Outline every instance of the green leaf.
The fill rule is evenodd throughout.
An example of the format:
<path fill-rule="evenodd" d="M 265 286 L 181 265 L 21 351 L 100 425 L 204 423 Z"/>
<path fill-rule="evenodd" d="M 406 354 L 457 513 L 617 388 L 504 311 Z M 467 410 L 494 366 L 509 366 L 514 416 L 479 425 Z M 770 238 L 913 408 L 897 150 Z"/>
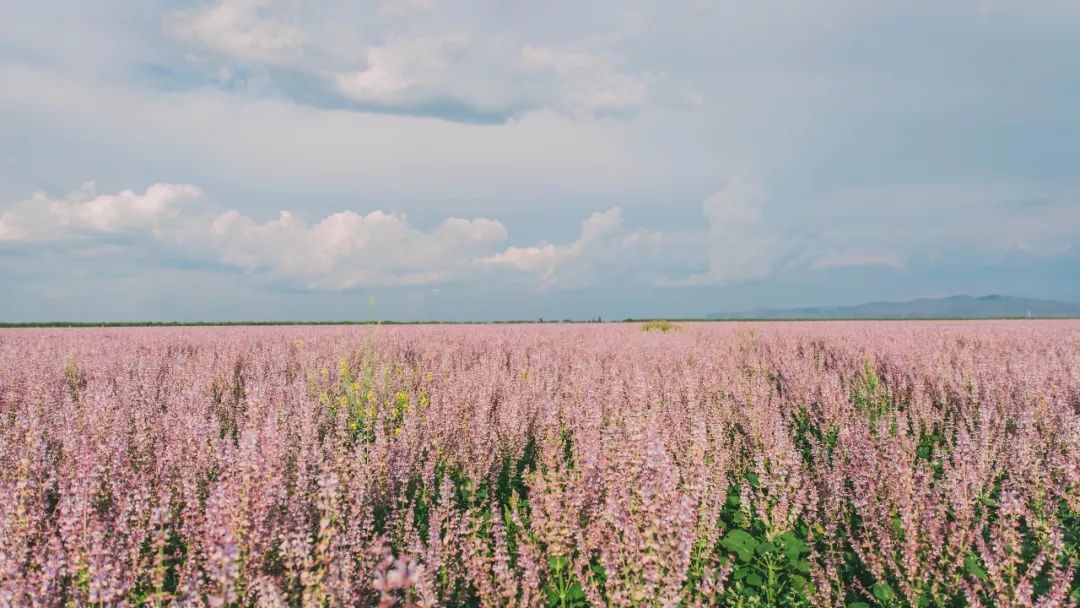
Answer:
<path fill-rule="evenodd" d="M 780 550 L 772 543 L 765 542 L 765 543 L 759 543 L 755 549 L 759 555 L 765 555 L 772 552 L 776 552 Z"/>
<path fill-rule="evenodd" d="M 903 536 L 904 531 L 903 526 L 902 519 L 898 516 L 894 516 L 890 518 L 893 532 L 899 536 Z"/>
<path fill-rule="evenodd" d="M 761 587 L 764 583 L 764 581 L 760 575 L 756 573 L 750 573 L 745 579 L 746 584 L 755 587 Z"/>
<path fill-rule="evenodd" d="M 864 602 L 854 602 L 856 603 L 851 603 L 847 605 L 847 608 L 871 608 L 868 603 Z"/>
<path fill-rule="evenodd" d="M 568 565 L 568 561 L 566 557 L 562 556 L 554 556 L 549 559 L 549 568 L 555 572 L 560 572 Z"/>
<path fill-rule="evenodd" d="M 739 529 L 735 529 L 730 531 L 721 542 L 721 546 L 725 549 L 736 554 L 740 561 L 746 562 L 750 560 L 758 543 L 750 534 L 743 530 Z"/>
<path fill-rule="evenodd" d="M 875 598 L 877 598 L 880 602 L 885 603 L 889 602 L 894 597 L 894 593 L 890 586 L 886 583 L 877 583 L 872 587 L 872 592 Z"/>
<path fill-rule="evenodd" d="M 791 562 L 797 561 L 801 554 L 809 552 L 806 543 L 800 538 L 790 531 L 781 535 L 777 540 L 781 542 L 785 554 Z"/>
<path fill-rule="evenodd" d="M 574 583 L 567 591 L 566 595 L 567 599 L 574 601 L 584 599 L 585 595 L 581 586 L 579 583 Z"/>
<path fill-rule="evenodd" d="M 755 473 L 751 472 L 746 472 L 746 478 L 749 483 L 751 487 L 756 488 L 759 486 L 759 478 Z"/>
<path fill-rule="evenodd" d="M 802 573 L 809 573 L 811 568 L 809 562 L 802 560 L 793 563 L 792 565 L 795 570 Z"/>
<path fill-rule="evenodd" d="M 744 512 L 740 511 L 733 515 L 733 522 L 740 527 L 745 528 L 749 527 L 750 523 L 748 518 Z"/>
<path fill-rule="evenodd" d="M 978 579 L 983 580 L 987 579 L 987 573 L 981 565 L 975 555 L 970 553 L 964 557 L 964 567 L 966 572 L 970 575 Z"/>

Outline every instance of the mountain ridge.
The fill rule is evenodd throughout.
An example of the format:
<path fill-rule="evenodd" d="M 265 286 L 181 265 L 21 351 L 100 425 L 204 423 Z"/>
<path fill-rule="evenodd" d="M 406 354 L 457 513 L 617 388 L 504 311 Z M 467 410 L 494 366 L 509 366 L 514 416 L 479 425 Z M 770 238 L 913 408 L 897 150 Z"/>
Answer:
<path fill-rule="evenodd" d="M 946 318 L 950 319 L 1007 318 L 1080 318 L 1080 304 L 1067 302 L 990 294 L 983 296 L 960 295 L 936 298 L 921 298 L 905 301 L 875 301 L 855 305 L 782 308 L 762 308 L 733 312 L 716 312 L 706 315 L 711 319 L 923 319 Z"/>

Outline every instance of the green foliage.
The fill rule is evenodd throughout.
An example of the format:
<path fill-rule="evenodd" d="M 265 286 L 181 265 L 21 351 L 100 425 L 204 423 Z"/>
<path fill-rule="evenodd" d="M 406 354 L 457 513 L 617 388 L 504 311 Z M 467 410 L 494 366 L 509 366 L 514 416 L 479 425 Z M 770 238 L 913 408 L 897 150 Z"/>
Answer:
<path fill-rule="evenodd" d="M 824 429 L 816 423 L 808 408 L 804 406 L 794 411 L 792 415 L 792 427 L 794 442 L 802 455 L 804 462 L 809 466 L 825 464 L 833 465 L 833 456 L 839 436 L 839 430 L 835 425 Z M 814 462 L 814 445 L 824 448 L 824 454 L 819 454 L 819 458 L 823 457 L 825 462 Z"/>
<path fill-rule="evenodd" d="M 873 595 L 881 605 L 887 606 L 892 604 L 895 594 L 891 587 L 886 583 L 880 582 L 874 584 L 871 590 Z"/>
<path fill-rule="evenodd" d="M 985 580 L 987 577 L 987 573 L 980 562 L 979 558 L 974 553 L 970 553 L 964 557 L 964 571 L 969 575 L 980 580 Z"/>
<path fill-rule="evenodd" d="M 727 531 L 718 543 L 718 548 L 732 567 L 731 585 L 724 596 L 724 603 L 735 606 L 812 606 L 814 587 L 810 579 L 809 548 L 802 534 L 795 530 L 779 532 L 771 531 L 742 504 L 736 484 L 732 484 L 720 523 Z M 752 485 L 758 482 L 752 473 L 746 476 Z"/>
<path fill-rule="evenodd" d="M 916 455 L 919 459 L 930 464 L 934 472 L 935 478 L 941 480 L 944 476 L 944 452 L 949 446 L 948 440 L 941 428 L 941 423 L 935 423 L 931 429 L 920 429 Z"/>
<path fill-rule="evenodd" d="M 886 388 L 875 368 L 870 361 L 866 359 L 862 371 L 855 380 L 852 392 L 851 400 L 857 411 L 863 413 L 873 423 L 888 413 L 893 409 L 893 404 Z"/>
<path fill-rule="evenodd" d="M 360 368 L 358 376 L 354 377 L 348 358 L 339 360 L 339 386 L 340 394 L 336 400 L 329 400 L 331 418 L 336 417 L 337 407 L 346 408 L 345 423 L 350 437 L 355 441 L 359 440 L 371 443 L 375 441 L 375 416 L 377 412 L 377 397 L 375 393 L 375 382 L 374 363 L 372 353 L 364 353 L 369 356 L 360 356 Z"/>
<path fill-rule="evenodd" d="M 81 393 L 86 389 L 87 383 L 86 376 L 79 368 L 74 356 L 69 356 L 65 363 L 64 370 L 65 381 L 71 397 L 73 401 L 77 401 Z"/>
<path fill-rule="evenodd" d="M 244 377 L 245 368 L 243 359 L 237 359 L 233 365 L 232 374 L 215 376 L 211 388 L 212 407 L 218 427 L 220 439 L 230 439 L 234 446 L 239 444 L 240 429 L 243 417 L 246 411 L 246 387 Z"/>
<path fill-rule="evenodd" d="M 654 320 L 645 322 L 641 326 L 642 331 L 649 332 L 658 331 L 663 333 L 674 332 L 681 332 L 685 330 L 680 326 L 665 320 Z"/>
<path fill-rule="evenodd" d="M 1071 510 L 1066 502 L 1062 501 L 1060 519 L 1064 533 L 1064 560 L 1078 565 L 1073 577 L 1070 596 L 1080 604 L 1080 510 Z"/>
<path fill-rule="evenodd" d="M 561 556 L 552 556 L 548 562 L 550 577 L 545 588 L 545 596 L 548 608 L 583 608 L 589 605 L 581 585 L 571 571 L 568 558 Z"/>
<path fill-rule="evenodd" d="M 168 604 L 169 598 L 175 598 L 179 585 L 179 570 L 187 558 L 187 547 L 176 533 L 169 532 L 165 543 L 155 552 L 148 538 L 141 548 L 143 559 L 154 564 L 152 576 L 142 576 L 129 596 L 130 603 L 137 606 L 162 606 Z M 85 590 L 89 584 L 89 578 L 82 579 L 85 573 L 80 573 L 79 587 Z"/>
<path fill-rule="evenodd" d="M 430 398 L 426 390 L 416 382 L 409 382 L 413 377 L 410 369 L 384 362 L 384 366 L 380 367 L 380 358 L 373 345 L 347 357 L 339 358 L 336 376 L 327 368 L 321 369 L 319 374 L 309 377 L 309 392 L 316 398 L 325 415 L 320 439 L 343 421 L 345 431 L 351 441 L 374 443 L 379 429 L 395 435 L 400 433 L 408 413 L 417 407 L 426 409 Z"/>

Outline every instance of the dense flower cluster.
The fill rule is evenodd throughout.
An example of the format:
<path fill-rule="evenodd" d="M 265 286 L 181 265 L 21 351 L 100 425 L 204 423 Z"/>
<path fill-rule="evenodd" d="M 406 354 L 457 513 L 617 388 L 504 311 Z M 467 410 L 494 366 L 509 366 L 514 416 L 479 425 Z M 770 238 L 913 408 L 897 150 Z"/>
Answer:
<path fill-rule="evenodd" d="M 64 605 L 355 606 L 1063 606 L 1080 598 L 1080 322 L 690 324 L 677 332 L 644 331 L 635 325 L 9 330 L 0 332 L 0 606 Z"/>

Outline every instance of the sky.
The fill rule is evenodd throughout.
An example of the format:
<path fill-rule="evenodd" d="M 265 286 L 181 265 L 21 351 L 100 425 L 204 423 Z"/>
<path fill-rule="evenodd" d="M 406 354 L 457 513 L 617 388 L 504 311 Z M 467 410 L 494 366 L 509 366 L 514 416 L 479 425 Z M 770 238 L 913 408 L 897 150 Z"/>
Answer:
<path fill-rule="evenodd" d="M 1080 302 L 1080 7 L 1073 1 L 701 1 L 348 0 L 0 1 L 0 321 L 211 320 L 480 320 L 702 316 L 710 312 L 991 293 Z"/>

